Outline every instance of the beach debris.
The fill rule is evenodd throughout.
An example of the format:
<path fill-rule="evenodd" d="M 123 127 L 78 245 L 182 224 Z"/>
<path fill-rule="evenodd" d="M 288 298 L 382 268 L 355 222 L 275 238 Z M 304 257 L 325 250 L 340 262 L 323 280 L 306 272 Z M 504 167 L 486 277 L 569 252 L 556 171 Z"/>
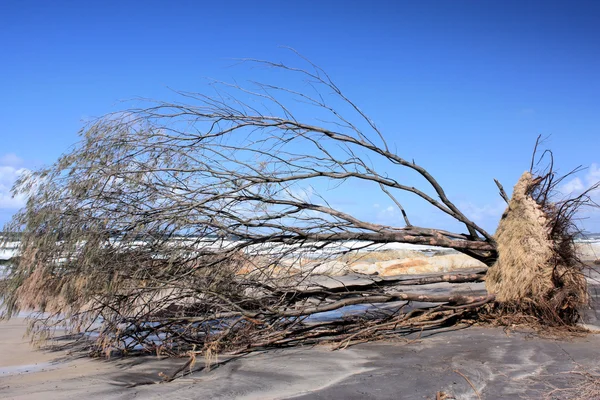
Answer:
<path fill-rule="evenodd" d="M 156 102 L 93 120 L 81 131 L 81 142 L 51 166 L 20 177 L 12 193 L 30 199 L 6 228 L 3 243 L 19 243 L 19 256 L 9 265 L 0 295 L 6 319 L 25 308 L 40 312 L 32 321 L 31 334 L 43 339 L 58 326 L 93 341 L 93 355 L 148 353 L 172 356 L 203 357 L 210 365 L 221 353 L 242 354 L 267 348 L 329 343 L 342 347 L 371 340 L 390 339 L 476 320 L 484 304 L 533 312 L 541 310 L 541 322 L 572 324 L 585 297 L 585 283 L 575 273 L 579 267 L 573 252 L 573 213 L 590 198 L 585 195 L 555 203 L 548 199 L 557 181 L 552 173 L 526 175 L 517 187 L 498 234 L 494 237 L 458 208 L 431 173 L 413 160 L 400 157 L 385 140 L 381 131 L 340 89 L 322 69 L 300 56 L 304 68 L 266 61 L 244 60 L 300 79 L 298 87 L 309 88 L 304 92 L 272 84 L 253 83 L 254 89 L 228 83 L 211 86 L 218 94 L 180 93 L 184 102 Z M 401 217 L 398 224 L 368 221 L 334 206 L 325 196 L 350 181 L 375 188 Z M 412 225 L 400 196 L 414 196 L 460 225 L 459 232 Z M 421 285 L 451 286 L 455 284 L 483 281 L 491 265 L 490 293 L 425 290 Z M 430 252 L 407 257 L 377 251 L 397 242 Z M 420 188 L 397 179 L 411 173 L 422 181 Z M 295 103 L 315 108 L 293 114 Z"/>

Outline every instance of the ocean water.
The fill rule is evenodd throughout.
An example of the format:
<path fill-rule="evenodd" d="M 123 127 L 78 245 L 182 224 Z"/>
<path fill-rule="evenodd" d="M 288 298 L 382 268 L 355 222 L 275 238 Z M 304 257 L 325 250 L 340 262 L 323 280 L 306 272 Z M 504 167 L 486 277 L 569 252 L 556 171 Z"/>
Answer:
<path fill-rule="evenodd" d="M 427 254 L 453 252 L 453 250 L 435 246 L 407 244 L 408 243 L 397 243 L 375 244 L 365 248 L 368 242 L 354 241 L 348 241 L 332 246 L 326 247 L 318 251 L 311 251 L 310 256 L 317 258 L 327 255 L 329 253 L 357 249 L 360 251 L 410 250 L 420 252 Z M 592 234 L 575 241 L 585 259 L 600 259 L 600 234 Z M 198 249 L 205 249 L 210 248 L 215 249 L 233 247 L 239 242 L 228 240 L 214 240 L 199 242 L 192 239 L 177 240 L 180 245 L 188 245 L 193 246 Z M 0 277 L 3 266 L 9 263 L 11 259 L 18 255 L 18 249 L 20 244 L 18 241 L 2 243 L 0 238 Z M 276 253 L 290 252 L 294 247 L 285 245 L 275 244 L 269 245 L 261 245 L 261 250 Z M 143 242 L 138 242 L 130 245 L 143 245 Z M 302 251 L 302 247 L 296 246 L 297 251 Z M 303 257 L 308 256 L 303 253 Z"/>

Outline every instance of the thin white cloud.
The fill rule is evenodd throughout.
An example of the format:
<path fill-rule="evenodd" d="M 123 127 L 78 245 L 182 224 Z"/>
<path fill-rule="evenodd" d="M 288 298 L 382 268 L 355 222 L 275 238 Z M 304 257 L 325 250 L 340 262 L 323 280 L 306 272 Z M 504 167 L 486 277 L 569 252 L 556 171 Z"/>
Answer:
<path fill-rule="evenodd" d="M 22 159 L 15 154 L 13 153 L 9 153 L 0 156 L 0 166 L 4 166 L 19 167 L 24 164 L 23 163 L 23 159 Z"/>
<path fill-rule="evenodd" d="M 315 194 L 313 187 L 309 186 L 307 187 L 299 187 L 289 188 L 285 190 L 283 198 L 289 200 L 299 201 L 308 203 L 312 203 L 314 201 L 313 197 Z"/>
<path fill-rule="evenodd" d="M 593 163 L 590 167 L 586 176 L 587 181 L 588 179 L 588 184 L 594 184 L 599 181 L 600 181 L 600 167 L 597 163 Z"/>
<path fill-rule="evenodd" d="M 532 115 L 536 113 L 535 109 L 531 108 L 522 108 L 520 111 L 522 115 Z"/>
<path fill-rule="evenodd" d="M 501 200 L 499 200 L 494 203 L 490 204 L 479 205 L 469 202 L 464 203 L 460 205 L 460 208 L 467 217 L 471 219 L 476 223 L 480 223 L 489 222 L 492 220 L 497 222 L 506 208 L 506 203 Z"/>
<path fill-rule="evenodd" d="M 569 194 L 581 191 L 585 189 L 585 186 L 583 182 L 579 177 L 576 177 L 569 181 L 561 187 L 560 191 L 565 194 Z"/>
<path fill-rule="evenodd" d="M 592 163 L 582 176 L 574 177 L 559 188 L 559 192 L 564 198 L 575 197 L 596 184 L 600 181 L 600 165 L 596 163 Z M 600 231 L 600 208 L 592 206 L 593 207 L 582 207 L 578 212 L 578 218 L 581 225 L 580 228 L 594 232 Z M 600 204 L 600 187 L 588 193 L 589 196 L 595 204 Z"/>
<path fill-rule="evenodd" d="M 579 177 L 575 177 L 570 180 L 561 186 L 559 190 L 563 195 L 569 196 L 576 195 L 591 187 L 600 181 L 600 167 L 597 163 L 593 163 L 586 171 L 584 176 Z M 589 194 L 594 198 L 600 198 L 600 189 L 596 189 Z"/>
<path fill-rule="evenodd" d="M 400 214 L 399 210 L 395 207 L 391 205 L 386 207 L 376 203 L 377 204 L 372 205 L 376 212 L 375 217 L 375 222 L 381 224 L 392 226 L 397 225 L 401 223 L 400 218 Z"/>
<path fill-rule="evenodd" d="M 26 201 L 26 196 L 22 195 L 14 197 L 11 194 L 11 189 L 16 180 L 22 175 L 31 172 L 27 169 L 19 166 L 23 165 L 23 160 L 14 154 L 11 153 L 0 156 L 0 210 L 15 210 L 24 206 Z"/>

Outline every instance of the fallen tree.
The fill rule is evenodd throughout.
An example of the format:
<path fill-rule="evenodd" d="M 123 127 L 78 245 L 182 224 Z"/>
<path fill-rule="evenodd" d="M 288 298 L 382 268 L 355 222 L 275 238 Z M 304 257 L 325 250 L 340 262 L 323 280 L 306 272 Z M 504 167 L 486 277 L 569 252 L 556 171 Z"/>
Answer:
<path fill-rule="evenodd" d="M 17 181 L 14 194 L 29 193 L 28 205 L 16 215 L 7 230 L 20 233 L 20 256 L 11 268 L 2 296 L 7 317 L 24 308 L 47 313 L 34 320 L 40 333 L 59 322 L 76 332 L 97 332 L 95 347 L 98 352 L 142 350 L 167 354 L 194 354 L 239 353 L 267 347 L 336 341 L 338 346 L 450 325 L 498 298 L 502 305 L 532 313 L 542 304 L 557 315 L 550 323 L 572 324 L 585 300 L 585 280 L 580 278 L 581 266 L 573 250 L 573 212 L 591 201 L 586 192 L 577 198 L 553 203 L 550 197 L 558 182 L 551 168 L 533 177 L 529 172 L 521 180 L 505 214 L 496 238 L 468 218 L 448 197 L 440 184 L 425 168 L 392 152 L 378 128 L 334 83 L 324 71 L 310 63 L 307 70 L 263 61 L 245 60 L 298 76 L 309 83 L 310 93 L 257 82 L 254 90 L 223 84 L 224 89 L 212 97 L 195 93 L 180 93 L 188 103 L 158 103 L 101 118 L 82 130 L 82 141 L 54 165 Z M 415 278 L 363 277 L 361 282 L 325 281 L 315 272 L 322 263 L 396 242 L 438 246 L 464 253 L 491 267 L 490 294 L 470 295 L 455 292 L 445 296 L 419 292 L 416 284 L 482 282 L 486 270 Z M 389 197 L 402 213 L 406 226 L 398 227 L 368 222 L 330 206 L 325 197 L 305 192 L 316 181 L 337 184 L 350 180 L 371 183 Z M 464 233 L 413 225 L 397 194 L 416 196 L 464 226 Z M 524 200 L 545 218 L 533 228 L 549 251 L 532 267 L 538 244 L 521 246 L 519 259 L 510 256 L 516 238 L 510 236 L 512 222 L 530 223 L 519 214 Z M 288 105 L 300 100 L 325 122 L 319 125 L 305 122 Z M 422 178 L 422 189 L 396 180 L 397 170 L 407 170 Z M 344 115 L 319 93 L 328 93 L 352 115 Z M 516 239 L 527 239 L 532 232 L 525 230 Z M 527 307 L 521 307 L 522 299 L 529 299 Z"/>

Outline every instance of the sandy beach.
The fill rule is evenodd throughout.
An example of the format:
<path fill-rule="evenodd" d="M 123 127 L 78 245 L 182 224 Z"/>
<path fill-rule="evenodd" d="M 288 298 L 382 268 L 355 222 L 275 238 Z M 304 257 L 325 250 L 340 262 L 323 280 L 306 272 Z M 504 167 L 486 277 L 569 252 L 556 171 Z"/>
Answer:
<path fill-rule="evenodd" d="M 237 400 L 600 400 L 600 0 L 568 1 L 170 1 L 0 1 L 0 144 L 0 400 Z"/>
<path fill-rule="evenodd" d="M 45 353 L 32 350 L 26 342 L 19 341 L 17 329 L 23 321 L 0 325 L 2 337 L 12 339 L 12 355 L 23 355 L 29 364 L 25 369 L 19 358 L 11 363 L 4 357 L 0 385 L 0 396 L 5 399 L 125 399 L 144 398 L 194 399 L 203 398 L 226 399 L 434 399 L 438 390 L 463 400 L 477 398 L 474 390 L 462 375 L 466 376 L 483 399 L 529 398 L 539 398 L 554 386 L 560 387 L 572 384 L 575 377 L 568 373 L 579 367 L 592 370 L 598 367 L 597 361 L 600 355 L 600 335 L 595 335 L 564 341 L 542 339 L 523 333 L 508 333 L 499 328 L 472 328 L 442 333 L 410 343 L 374 343 L 334 352 L 324 347 L 272 351 L 250 355 L 224 364 L 208 372 L 199 372 L 169 383 L 160 383 L 159 372 L 168 373 L 177 369 L 183 360 L 143 357 L 121 360 L 69 359 L 62 353 Z M 4 353 L 10 347 L 4 339 L 1 348 Z"/>
<path fill-rule="evenodd" d="M 595 371 L 600 367 L 600 334 L 589 334 L 583 337 L 557 340 L 542 338 L 530 332 L 518 332 L 500 328 L 474 327 L 425 334 L 406 340 L 358 345 L 342 351 L 332 351 L 326 346 L 266 351 L 230 360 L 207 371 L 199 371 L 169 383 L 161 383 L 163 374 L 170 375 L 183 365 L 186 359 L 162 359 L 152 356 L 134 357 L 122 359 L 92 359 L 74 350 L 45 351 L 33 348 L 25 336 L 26 324 L 22 317 L 0 322 L 0 399 L 155 399 L 167 397 L 171 399 L 291 399 L 434 399 L 439 391 L 458 399 L 478 399 L 477 394 L 484 399 L 540 398 L 555 387 L 561 388 L 575 385 L 579 376 L 569 373 L 578 368 Z M 594 330 L 599 324 L 598 275 L 589 280 L 595 309 L 585 310 L 585 322 Z M 470 288 L 475 291 L 482 289 L 480 283 Z"/>

